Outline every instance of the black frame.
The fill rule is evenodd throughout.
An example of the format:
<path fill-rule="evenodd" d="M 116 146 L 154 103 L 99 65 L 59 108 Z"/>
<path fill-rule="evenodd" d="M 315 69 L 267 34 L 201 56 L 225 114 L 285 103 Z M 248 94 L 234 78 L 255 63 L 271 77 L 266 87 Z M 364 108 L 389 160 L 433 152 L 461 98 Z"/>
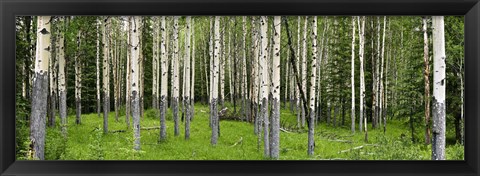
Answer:
<path fill-rule="evenodd" d="M 91 0 L 15 0 L 0 0 L 1 27 L 0 36 L 0 168 L 0 175 L 161 175 L 243 175 L 247 174 L 266 175 L 386 175 L 479 175 L 480 164 L 479 159 L 480 150 L 478 110 L 479 104 L 478 87 L 480 76 L 478 70 L 480 66 L 478 61 L 480 57 L 480 5 L 479 0 L 228 0 L 110 0 L 99 1 Z M 16 15 L 430 15 L 465 15 L 465 114 L 465 161 L 15 161 L 15 35 L 15 19 Z"/>

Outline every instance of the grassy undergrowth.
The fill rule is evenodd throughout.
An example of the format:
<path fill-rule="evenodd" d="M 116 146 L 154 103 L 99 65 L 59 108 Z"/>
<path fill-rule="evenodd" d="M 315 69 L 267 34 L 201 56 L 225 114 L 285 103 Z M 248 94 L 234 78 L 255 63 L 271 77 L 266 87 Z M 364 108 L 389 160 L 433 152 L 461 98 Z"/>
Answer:
<path fill-rule="evenodd" d="M 109 134 L 103 134 L 103 118 L 95 113 L 82 115 L 82 124 L 76 125 L 74 115 L 68 116 L 68 136 L 66 140 L 61 136 L 59 124 L 53 128 L 47 128 L 45 156 L 46 160 L 260 160 L 264 159 L 263 154 L 263 144 L 257 145 L 257 137 L 254 132 L 252 123 L 224 120 L 220 122 L 220 136 L 216 147 L 210 144 L 211 131 L 209 125 L 209 109 L 207 105 L 195 104 L 195 117 L 191 123 L 191 132 L 189 141 L 184 139 L 184 124 L 180 123 L 180 136 L 174 136 L 172 115 L 169 109 L 167 113 L 167 140 L 159 141 L 159 129 L 141 130 L 141 151 L 133 151 L 133 131 L 126 127 L 124 111 L 121 111 L 118 122 L 113 111 L 109 115 Z M 315 155 L 310 158 L 307 154 L 307 130 L 296 130 L 288 129 L 280 133 L 280 160 L 427 160 L 431 159 L 431 146 L 421 142 L 412 143 L 410 137 L 411 132 L 407 121 L 389 120 L 387 126 L 387 132 L 383 134 L 383 129 L 371 129 L 371 123 L 368 127 L 368 143 L 364 141 L 365 137 L 364 133 L 351 133 L 348 120 L 344 126 L 332 127 L 322 122 L 315 128 Z M 464 149 L 462 145 L 454 144 L 447 144 L 446 155 L 448 160 L 464 160 Z M 155 111 L 150 109 L 145 111 L 144 116 L 141 121 L 141 127 L 154 127 L 159 126 L 159 119 Z M 292 126 L 296 121 L 296 116 L 287 109 L 281 109 L 281 122 L 287 126 Z M 21 126 L 16 128 L 23 128 L 23 132 L 16 135 L 26 135 L 25 139 L 28 139 L 28 129 L 26 125 Z M 17 159 L 24 159 L 24 151 L 17 151 Z M 421 127 L 416 127 L 418 132 L 414 134 L 421 138 L 423 131 Z M 447 131 L 447 138 L 452 138 L 454 135 L 452 131 Z M 112 131 L 125 130 L 125 132 L 114 132 Z"/>

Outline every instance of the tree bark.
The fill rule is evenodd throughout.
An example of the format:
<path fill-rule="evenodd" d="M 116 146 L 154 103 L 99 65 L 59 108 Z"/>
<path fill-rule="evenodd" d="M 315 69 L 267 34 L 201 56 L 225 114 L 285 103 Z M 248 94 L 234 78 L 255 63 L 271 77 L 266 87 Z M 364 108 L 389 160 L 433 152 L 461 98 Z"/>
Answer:
<path fill-rule="evenodd" d="M 360 44 L 359 45 L 359 50 L 360 70 L 360 110 L 359 127 L 359 131 L 362 132 L 363 122 L 366 117 L 364 117 L 364 99 L 365 95 L 364 68 L 364 41 L 365 21 L 365 17 L 363 16 L 362 18 L 358 17 L 359 36 L 359 40 Z"/>
<path fill-rule="evenodd" d="M 166 44 L 165 40 L 167 35 L 166 29 L 166 25 L 165 16 L 162 16 L 161 19 L 161 27 L 160 27 L 162 32 L 161 37 L 161 51 L 160 49 L 161 57 L 161 89 L 160 110 L 160 141 L 162 141 L 166 140 L 167 136 L 166 135 L 166 122 L 165 118 L 166 112 L 166 106 L 168 90 L 168 69 L 166 48 Z"/>
<path fill-rule="evenodd" d="M 270 157 L 269 128 L 268 105 L 268 65 L 267 67 L 268 61 L 267 53 L 268 51 L 268 39 L 267 35 L 268 25 L 268 16 L 260 16 L 260 27 L 261 49 L 261 55 L 259 64 L 260 70 L 261 85 L 260 96 L 261 100 L 260 105 L 261 108 L 260 113 L 260 117 L 263 121 L 264 143 L 264 157 Z"/>
<path fill-rule="evenodd" d="M 35 76 L 33 80 L 33 86 L 31 107 L 30 138 L 30 145 L 32 146 L 34 159 L 44 160 L 45 138 L 45 133 L 47 106 L 48 82 L 48 68 L 50 55 L 51 45 L 50 39 L 51 33 L 50 28 L 50 24 L 51 16 L 38 16 L 37 19 L 37 34 L 35 68 Z"/>
<path fill-rule="evenodd" d="M 189 139 L 190 135 L 190 126 L 191 112 L 190 107 L 191 109 L 191 103 L 190 96 L 191 90 L 190 86 L 191 80 L 191 65 L 190 60 L 191 60 L 190 56 L 191 48 L 190 42 L 191 44 L 191 16 L 187 16 L 186 19 L 186 33 L 185 42 L 186 40 L 185 47 L 185 57 L 184 61 L 185 73 L 184 84 L 185 82 L 185 88 L 184 92 L 185 92 L 183 100 L 184 101 L 185 111 L 186 116 L 185 117 L 185 139 Z"/>
<path fill-rule="evenodd" d="M 213 68 L 211 77 L 213 78 L 211 80 L 212 88 L 210 106 L 210 113 L 212 124 L 212 129 L 211 144 L 215 146 L 217 142 L 219 135 L 219 123 L 217 106 L 218 88 L 218 76 L 219 72 L 220 42 L 220 28 L 220 16 L 215 16 L 214 29 L 214 41 L 215 43 L 213 49 L 214 55 L 212 63 L 213 64 Z"/>
<path fill-rule="evenodd" d="M 430 144 L 430 79 L 429 81 L 430 74 L 429 53 L 429 46 L 427 28 L 427 17 L 423 17 L 422 20 L 423 27 L 424 47 L 424 79 L 425 87 L 424 89 L 425 93 L 424 97 L 425 105 L 425 144 Z"/>
<path fill-rule="evenodd" d="M 273 62 L 273 74 L 272 87 L 274 88 L 273 92 L 272 109 L 272 128 L 271 135 L 272 133 L 271 148 L 271 153 L 270 157 L 274 159 L 279 159 L 280 127 L 280 59 L 281 49 L 280 51 L 281 33 L 281 16 L 275 16 L 273 25 L 275 26 L 274 31 L 274 41 L 273 45 L 274 49 Z"/>
<path fill-rule="evenodd" d="M 59 20 L 58 37 L 57 54 L 57 58 L 59 63 L 58 74 L 59 101 L 59 113 L 61 121 L 61 125 L 62 133 L 66 138 L 67 130 L 67 121 L 66 117 L 67 117 L 66 95 L 67 91 L 66 90 L 66 84 L 65 79 L 66 75 L 65 70 L 65 63 L 64 42 L 64 17 L 60 17 Z"/>
<path fill-rule="evenodd" d="M 134 145 L 133 149 L 138 151 L 140 148 L 140 98 L 138 94 L 139 84 L 139 77 L 138 70 L 139 72 L 138 64 L 141 50 L 140 46 L 141 40 L 140 42 L 141 31 L 140 27 L 141 21 L 141 17 L 137 16 L 133 16 L 135 17 L 130 17 L 131 21 L 130 32 L 131 41 L 132 46 L 130 47 L 131 61 L 131 96 L 132 116 L 133 120 L 134 138 Z"/>
<path fill-rule="evenodd" d="M 445 52 L 444 16 L 432 16 L 433 22 L 432 21 L 433 28 L 433 46 L 434 62 L 433 66 L 434 71 L 433 80 L 434 83 L 433 88 L 433 108 L 432 115 L 433 113 L 432 144 L 432 160 L 445 160 L 445 146 L 446 140 L 445 136 L 446 126 L 446 119 L 445 92 L 446 88 L 445 71 L 445 61 L 446 57 Z"/>
<path fill-rule="evenodd" d="M 351 129 L 352 133 L 355 133 L 355 83 L 354 85 L 355 79 L 354 75 L 355 65 L 355 28 L 356 24 L 355 23 L 355 18 L 357 17 L 352 17 L 352 43 L 351 48 L 352 54 L 351 59 L 352 57 L 351 64 L 351 106 Z"/>
<path fill-rule="evenodd" d="M 310 82 L 311 82 L 310 91 L 310 108 L 309 112 L 310 118 L 308 136 L 308 155 L 311 156 L 314 154 L 315 143 L 314 138 L 315 124 L 315 95 L 316 91 L 315 87 L 316 83 L 316 73 L 317 61 L 316 63 L 317 57 L 317 16 L 314 16 L 312 22 L 312 59 L 310 63 L 311 67 Z"/>
<path fill-rule="evenodd" d="M 175 15 L 174 20 L 174 33 L 173 38 L 174 46 L 172 65 L 173 74 L 172 77 L 172 88 L 173 92 L 172 97 L 172 105 L 174 124 L 174 135 L 177 136 L 179 135 L 179 131 L 178 112 L 179 92 L 179 56 L 178 51 L 179 53 L 178 34 L 178 21 L 179 17 Z"/>
<path fill-rule="evenodd" d="M 82 85 L 81 86 L 82 79 L 81 81 L 82 76 L 81 63 L 80 57 L 81 53 L 80 52 L 81 46 L 81 42 L 80 38 L 81 36 L 81 32 L 79 29 L 77 36 L 77 49 L 75 59 L 75 92 L 76 112 L 76 124 L 81 124 L 81 91 Z"/>
<path fill-rule="evenodd" d="M 101 98 L 100 92 L 101 87 L 100 89 L 100 34 L 99 27 L 101 24 L 101 19 L 97 19 L 96 30 L 97 34 L 96 43 L 96 81 L 97 99 L 97 113 L 98 117 L 100 117 L 101 107 L 101 102 L 100 98 Z"/>
<path fill-rule="evenodd" d="M 110 50 L 109 41 L 109 27 L 110 19 L 107 17 L 105 17 L 103 27 L 102 29 L 103 33 L 102 44 L 103 42 L 103 93 L 104 97 L 103 108 L 104 112 L 103 117 L 104 120 L 103 125 L 103 130 L 105 134 L 108 133 L 108 114 L 110 109 L 109 106 L 110 102 L 109 93 L 109 84 L 109 59 L 110 55 L 109 54 Z"/>

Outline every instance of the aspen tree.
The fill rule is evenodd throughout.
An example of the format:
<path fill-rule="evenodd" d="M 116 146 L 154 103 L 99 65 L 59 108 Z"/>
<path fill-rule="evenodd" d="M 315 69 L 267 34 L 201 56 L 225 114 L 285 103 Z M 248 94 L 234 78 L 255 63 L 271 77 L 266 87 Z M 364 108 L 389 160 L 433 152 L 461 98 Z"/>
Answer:
<path fill-rule="evenodd" d="M 191 21 L 191 30 L 190 34 L 192 38 L 192 46 L 191 51 L 192 49 L 191 60 L 191 80 L 190 99 L 190 120 L 193 120 L 194 116 L 194 112 L 195 96 L 195 68 L 196 64 L 195 59 L 195 48 L 196 50 L 195 43 L 195 18 L 192 18 Z"/>
<path fill-rule="evenodd" d="M 96 43 L 96 81 L 97 99 L 97 113 L 99 118 L 100 116 L 101 106 L 101 102 L 100 98 L 101 98 L 100 92 L 101 87 L 100 86 L 100 32 L 99 27 L 101 24 L 101 23 L 100 19 L 97 19 L 96 30 L 97 34 Z"/>
<path fill-rule="evenodd" d="M 137 16 L 133 16 L 135 17 L 130 17 L 131 21 L 130 30 L 131 34 L 130 35 L 132 44 L 130 48 L 131 60 L 131 96 L 132 116 L 133 120 L 134 138 L 134 150 L 140 150 L 140 98 L 138 94 L 139 88 L 139 76 L 138 72 L 139 70 L 138 65 L 141 50 L 140 46 L 141 40 L 140 42 L 141 31 L 140 27 L 141 21 L 141 17 Z"/>
<path fill-rule="evenodd" d="M 109 33 L 109 25 L 110 21 L 109 17 L 105 17 L 103 27 L 102 25 L 103 37 L 102 39 L 103 47 L 103 93 L 104 97 L 103 108 L 104 111 L 103 118 L 104 119 L 103 126 L 104 133 L 108 133 L 108 114 L 110 109 L 109 106 L 110 102 L 109 91 L 109 78 L 109 55 L 110 49 L 108 37 Z"/>
<path fill-rule="evenodd" d="M 445 61 L 446 57 L 445 52 L 445 45 L 444 22 L 444 16 L 432 16 L 433 36 L 433 53 L 434 57 L 433 70 L 433 102 L 432 115 L 433 119 L 432 136 L 432 160 L 445 160 L 445 150 L 446 138 L 445 134 L 446 128 L 446 117 L 445 94 L 446 87 L 445 72 L 446 68 Z"/>
<path fill-rule="evenodd" d="M 297 46 L 296 65 L 296 70 L 301 70 L 300 50 L 300 46 L 301 46 L 300 42 L 301 28 L 301 18 L 302 17 L 298 16 L 297 23 Z M 301 121 L 301 112 L 303 112 L 299 109 L 301 108 L 300 104 L 301 102 L 300 93 L 299 87 L 295 86 L 296 94 L 296 100 L 297 118 L 297 126 L 299 127 L 303 127 Z M 295 82 L 298 82 L 302 80 L 295 79 Z"/>
<path fill-rule="evenodd" d="M 51 45 L 50 39 L 51 33 L 50 29 L 51 23 L 50 24 L 51 16 L 38 16 L 37 19 L 37 37 L 36 46 L 35 69 L 35 73 L 33 81 L 33 85 L 31 102 L 30 133 L 30 145 L 32 146 L 34 159 L 44 160 L 45 140 L 45 132 L 47 107 L 48 81 L 48 68 L 50 55 Z"/>
<path fill-rule="evenodd" d="M 79 30 L 77 34 L 77 49 L 75 59 L 75 92 L 76 112 L 76 124 L 81 124 L 81 99 L 82 77 L 81 62 L 80 57 L 81 41 L 80 39 L 81 35 L 81 31 Z"/>
<path fill-rule="evenodd" d="M 268 61 L 267 53 L 268 51 L 268 39 L 267 35 L 268 25 L 268 16 L 260 16 L 260 27 L 261 49 L 261 55 L 259 64 L 260 70 L 261 83 L 260 98 L 261 98 L 260 105 L 260 117 L 263 121 L 264 135 L 264 156 L 267 157 L 270 155 L 269 142 L 269 128 L 268 105 L 268 65 L 267 67 Z"/>
<path fill-rule="evenodd" d="M 311 64 L 311 73 L 310 80 L 311 84 L 310 89 L 310 98 L 309 102 L 310 106 L 310 109 L 308 114 L 310 115 L 310 121 L 308 124 L 309 131 L 308 132 L 308 155 L 311 156 L 314 154 L 314 148 L 315 146 L 314 137 L 315 121 L 314 123 L 315 117 L 315 89 L 316 73 L 317 61 L 316 63 L 317 57 L 317 16 L 314 16 L 312 22 L 312 56 L 310 64 Z"/>
<path fill-rule="evenodd" d="M 217 102 L 218 94 L 218 83 L 219 65 L 220 49 L 219 51 L 220 45 L 220 30 L 219 32 L 220 24 L 220 18 L 222 17 L 216 16 L 215 15 L 214 28 L 214 41 L 215 43 L 213 48 L 213 52 L 214 52 L 212 64 L 213 68 L 211 77 L 212 77 L 211 81 L 212 87 L 210 106 L 210 114 L 212 122 L 212 129 L 211 144 L 215 146 L 217 143 L 218 138 L 219 134 L 219 130 L 218 125 L 219 125 L 218 118 Z"/>
<path fill-rule="evenodd" d="M 55 34 L 53 38 L 52 36 L 51 45 L 55 44 L 50 51 L 51 52 L 50 56 L 49 69 L 49 93 L 50 105 L 49 103 L 50 108 L 50 112 L 48 121 L 49 123 L 47 124 L 51 127 L 55 127 L 55 120 L 56 100 L 56 86 L 57 88 L 56 81 L 56 66 L 59 58 L 55 58 L 56 47 L 58 44 L 58 39 L 56 35 Z"/>
<path fill-rule="evenodd" d="M 356 27 L 355 20 L 356 17 L 354 17 L 352 15 L 352 47 L 351 52 L 352 50 L 351 63 L 351 89 L 352 93 L 351 102 L 352 106 L 351 111 L 351 130 L 353 134 L 355 131 L 355 86 L 354 82 L 355 78 L 354 76 L 355 64 L 355 25 Z"/>
<path fill-rule="evenodd" d="M 173 42 L 173 47 L 172 68 L 172 92 L 173 90 L 172 99 L 172 104 L 174 124 L 174 135 L 177 136 L 179 135 L 178 113 L 179 97 L 179 56 L 178 51 L 179 53 L 178 34 L 178 21 L 179 17 L 175 15 L 174 20 L 174 24 L 173 29 L 174 27 Z"/>
<path fill-rule="evenodd" d="M 242 89 L 241 95 L 243 96 L 242 101 L 243 99 L 243 103 L 244 119 L 245 117 L 247 121 L 250 122 L 250 117 L 248 113 L 247 101 L 249 96 L 246 94 L 248 94 L 247 87 L 247 59 L 246 52 L 247 54 L 246 39 L 247 31 L 246 16 L 243 16 L 242 19 L 243 39 L 242 48 L 243 46 L 243 50 L 242 69 Z"/>
<path fill-rule="evenodd" d="M 381 59 L 380 69 L 379 90 L 380 97 L 379 101 L 378 118 L 381 126 L 384 116 L 383 118 L 383 114 L 384 108 L 383 110 L 384 98 L 384 83 L 383 78 L 384 66 L 385 54 L 384 56 L 385 50 L 385 40 L 386 22 L 386 16 L 384 16 L 383 23 L 383 31 L 382 40 Z"/>
<path fill-rule="evenodd" d="M 131 26 L 133 21 L 131 18 L 133 17 L 127 17 L 127 44 L 128 48 L 127 51 L 126 78 L 126 93 L 125 97 L 126 101 L 125 100 L 126 112 L 126 119 L 127 128 L 130 128 L 130 120 L 131 114 L 130 116 L 131 110 L 131 48 L 133 44 L 132 43 L 132 36 L 131 38 L 132 30 Z"/>
<path fill-rule="evenodd" d="M 161 63 L 161 86 L 160 113 L 160 141 L 164 141 L 166 138 L 166 122 L 165 118 L 166 112 L 166 106 L 168 90 L 167 80 L 168 78 L 168 69 L 166 47 L 166 42 L 165 40 L 167 35 L 166 28 L 166 23 L 165 16 L 161 16 L 161 28 L 160 26 L 161 33 L 161 43 L 160 47 L 161 59 L 160 63 Z"/>
<path fill-rule="evenodd" d="M 424 43 L 424 74 L 425 92 L 424 96 L 425 106 L 425 142 L 427 145 L 430 144 L 430 82 L 429 78 L 430 73 L 429 54 L 428 56 L 429 50 L 429 46 L 427 28 L 427 18 L 423 16 L 422 20 L 422 24 Z"/>
<path fill-rule="evenodd" d="M 158 41 L 160 30 L 158 22 L 158 17 L 152 17 L 153 23 L 153 39 L 152 52 L 153 50 L 152 59 L 152 106 L 154 109 L 158 109 L 157 102 L 158 102 L 157 97 L 158 97 L 157 92 L 158 88 L 157 79 L 158 73 L 157 75 L 158 69 L 157 71 L 158 66 L 159 50 L 159 45 Z"/>
<path fill-rule="evenodd" d="M 258 114 L 258 103 L 259 75 L 258 65 L 259 55 L 258 48 L 261 48 L 257 45 L 259 45 L 258 34 L 258 29 L 256 20 L 255 18 L 257 17 L 252 17 L 251 30 L 252 28 L 252 47 L 253 57 L 251 65 L 252 65 L 251 73 L 252 77 L 251 84 L 252 84 L 251 89 L 251 93 L 252 109 L 252 116 L 254 119 L 254 134 L 258 135 L 258 140 L 256 141 L 260 141 L 260 125 L 260 120 Z M 256 144 L 259 145 L 259 142 Z"/>
<path fill-rule="evenodd" d="M 303 92 L 306 92 L 307 90 L 306 85 L 307 87 L 307 32 L 308 20 L 308 16 L 305 16 L 304 22 L 303 35 L 303 41 L 302 46 L 303 44 L 302 51 L 302 86 Z M 304 127 L 306 118 L 307 109 L 302 108 L 301 115 L 301 126 Z M 301 102 L 304 103 L 309 103 L 307 102 Z"/>
<path fill-rule="evenodd" d="M 67 133 L 67 118 L 66 120 L 67 114 L 66 93 L 67 93 L 66 88 L 66 83 L 65 76 L 66 78 L 65 67 L 65 62 L 64 41 L 64 18 L 66 17 L 60 17 L 59 20 L 60 27 L 58 29 L 58 43 L 56 52 L 58 61 L 59 63 L 58 68 L 58 72 L 59 104 L 59 113 L 61 121 L 61 125 L 62 133 L 65 137 Z"/>
<path fill-rule="evenodd" d="M 364 43 L 365 37 L 364 39 L 365 33 L 364 34 L 365 28 L 365 16 L 361 17 L 356 17 L 358 18 L 359 36 L 359 50 L 360 70 L 360 110 L 359 127 L 359 131 L 362 132 L 363 124 L 364 120 L 366 122 L 366 117 L 364 117 L 364 106 L 365 90 L 365 86 L 364 65 Z M 365 127 L 365 131 L 367 130 Z M 365 124 L 366 127 L 366 123 Z"/>
<path fill-rule="evenodd" d="M 272 109 L 272 132 L 271 130 L 272 137 L 271 144 L 272 142 L 271 153 L 271 158 L 277 159 L 279 158 L 280 128 L 280 59 L 281 49 L 280 51 L 281 27 L 281 16 L 275 16 L 273 24 L 274 26 L 273 36 L 274 40 L 273 47 L 274 47 L 273 56 L 273 62 L 272 87 L 274 88 L 273 92 Z"/>
<path fill-rule="evenodd" d="M 185 57 L 184 61 L 185 73 L 184 81 L 183 79 L 185 85 L 183 102 L 185 109 L 185 139 L 189 139 L 190 135 L 190 126 L 191 112 L 190 108 L 191 106 L 190 95 L 189 91 L 191 91 L 190 85 L 191 81 L 190 76 L 191 78 L 191 68 L 190 70 L 191 65 L 190 60 L 191 60 L 190 56 L 191 48 L 190 42 L 191 44 L 191 16 L 187 16 L 186 19 L 186 27 L 185 48 Z"/>

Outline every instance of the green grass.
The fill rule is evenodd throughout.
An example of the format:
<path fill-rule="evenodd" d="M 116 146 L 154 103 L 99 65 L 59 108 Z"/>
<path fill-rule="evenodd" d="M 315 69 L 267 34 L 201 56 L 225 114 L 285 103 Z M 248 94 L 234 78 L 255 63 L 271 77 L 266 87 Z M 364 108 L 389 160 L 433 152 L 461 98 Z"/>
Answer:
<path fill-rule="evenodd" d="M 180 136 L 174 136 L 172 115 L 169 109 L 167 113 L 167 140 L 159 142 L 159 129 L 147 130 L 141 130 L 141 151 L 133 151 L 133 131 L 126 126 L 124 113 L 120 113 L 119 122 L 115 121 L 115 112 L 109 113 L 109 131 L 117 130 L 128 130 L 124 132 L 103 134 L 103 117 L 99 117 L 96 113 L 82 115 L 82 124 L 76 125 L 74 115 L 68 116 L 68 139 L 63 139 L 59 126 L 47 129 L 46 146 L 46 160 L 53 160 L 260 160 L 264 159 L 263 154 L 263 143 L 257 149 L 257 137 L 254 133 L 253 124 L 245 122 L 221 120 L 220 125 L 220 136 L 216 147 L 210 144 L 211 130 L 209 126 L 209 109 L 207 105 L 195 104 L 195 117 L 191 124 L 191 132 L 189 141 L 184 139 L 184 123 L 180 123 Z M 327 160 L 331 159 L 346 160 L 429 160 L 431 156 L 431 145 L 423 145 L 423 142 L 412 143 L 410 139 L 410 131 L 407 122 L 395 120 L 388 121 L 386 134 L 383 134 L 383 129 L 372 129 L 369 123 L 368 132 L 369 139 L 368 144 L 364 142 L 364 133 L 357 132 L 352 135 L 348 119 L 344 126 L 333 127 L 327 125 L 323 122 L 318 125 L 315 130 L 315 155 L 310 158 L 307 154 L 307 130 L 299 130 L 303 132 L 280 132 L 280 160 Z M 463 160 L 464 152 L 463 146 L 455 144 L 448 144 L 446 151 L 448 160 Z M 155 114 L 155 110 L 145 110 L 144 116 L 141 121 L 141 127 L 150 127 L 159 126 L 159 119 Z M 281 115 L 282 123 L 293 126 L 296 122 L 296 115 L 285 109 L 281 109 Z M 423 131 L 421 127 L 416 127 L 418 132 L 416 135 L 421 137 Z M 363 148 L 342 152 L 341 151 L 363 146 Z M 21 155 L 17 153 L 17 159 L 23 159 Z M 241 143 L 233 145 L 242 139 Z M 232 112 L 234 108 L 229 108 Z"/>

